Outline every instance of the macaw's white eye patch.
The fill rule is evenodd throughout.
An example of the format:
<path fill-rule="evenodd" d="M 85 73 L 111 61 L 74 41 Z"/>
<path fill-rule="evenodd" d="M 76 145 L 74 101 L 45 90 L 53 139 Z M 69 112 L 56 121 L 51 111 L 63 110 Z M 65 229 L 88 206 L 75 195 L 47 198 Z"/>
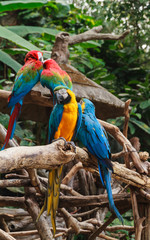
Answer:
<path fill-rule="evenodd" d="M 65 100 L 68 96 L 67 90 L 65 89 L 61 89 L 57 91 L 62 97 L 63 95 L 63 97 Z"/>
<path fill-rule="evenodd" d="M 43 61 L 43 57 L 41 52 L 38 52 L 38 59 L 41 61 Z"/>

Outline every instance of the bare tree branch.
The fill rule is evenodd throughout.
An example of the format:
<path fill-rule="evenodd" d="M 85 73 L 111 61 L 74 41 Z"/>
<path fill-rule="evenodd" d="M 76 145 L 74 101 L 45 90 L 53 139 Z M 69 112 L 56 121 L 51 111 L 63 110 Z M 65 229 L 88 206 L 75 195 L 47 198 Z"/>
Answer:
<path fill-rule="evenodd" d="M 79 193 L 75 191 L 75 190 L 68 186 L 64 184 L 61 184 L 60 187 L 61 190 L 65 190 L 65 191 L 70 193 L 71 195 L 76 196 L 84 196 Z"/>
<path fill-rule="evenodd" d="M 100 233 L 98 237 L 108 240 L 117 240 L 117 238 L 111 237 L 107 235 L 101 234 Z"/>
<path fill-rule="evenodd" d="M 24 204 L 25 198 L 23 197 L 17 197 L 13 198 L 15 197 L 0 196 L 0 207 L 7 207 L 11 206 L 21 208 L 26 209 L 25 202 Z"/>
<path fill-rule="evenodd" d="M 7 233 L 1 229 L 0 230 L 0 239 L 3 240 L 17 240 L 11 236 Z"/>
<path fill-rule="evenodd" d="M 31 185 L 36 189 L 38 193 L 43 194 L 45 194 L 46 190 L 42 185 L 37 175 L 36 169 L 28 169 L 28 173 L 31 181 Z"/>
<path fill-rule="evenodd" d="M 99 209 L 99 207 L 97 207 L 95 208 L 85 212 L 80 213 L 72 214 L 72 216 L 77 218 L 78 217 L 82 217 L 93 213 L 98 211 Z"/>
<path fill-rule="evenodd" d="M 70 34 L 66 32 L 62 32 L 57 35 L 56 34 L 56 39 L 53 47 L 51 57 L 56 61 L 59 63 L 67 63 L 69 58 L 69 54 L 68 45 L 72 45 L 74 44 L 83 42 L 91 40 L 118 40 L 123 39 L 128 35 L 130 31 L 128 30 L 119 35 L 112 34 L 108 33 L 100 33 L 102 29 L 102 26 L 97 26 L 83 33 L 76 35 L 68 35 Z"/>
<path fill-rule="evenodd" d="M 135 188 L 131 187 L 130 186 L 130 190 L 132 206 L 134 221 L 135 234 L 135 238 L 136 240 L 140 240 L 143 228 L 142 224 L 146 217 L 140 218 L 138 208 L 137 199 L 135 191 Z M 130 118 L 129 111 L 129 107 L 131 100 L 132 99 L 130 99 L 125 102 L 125 107 L 124 111 L 125 117 L 125 121 L 123 131 L 123 133 L 127 139 L 128 128 L 129 118 Z M 129 158 L 130 153 L 126 152 L 125 156 L 124 154 L 124 158 L 126 166 L 126 167 L 130 169 L 130 165 Z M 127 146 L 123 147 L 126 148 L 126 147 Z"/>
<path fill-rule="evenodd" d="M 80 229 L 79 222 L 68 212 L 65 208 L 61 208 L 60 210 L 63 215 L 67 226 L 72 228 L 76 234 L 80 233 Z"/>
<path fill-rule="evenodd" d="M 8 179 L 4 180 L 0 180 L 0 188 L 15 187 L 30 186 L 31 188 L 31 183 L 30 179 L 11 179 L 7 180 Z"/>
<path fill-rule="evenodd" d="M 83 33 L 76 35 L 70 36 L 69 41 L 69 45 L 73 45 L 74 44 L 83 42 L 91 40 L 119 40 L 123 39 L 129 34 L 130 30 L 126 30 L 126 31 L 119 35 L 117 35 L 110 33 L 100 33 L 102 29 L 102 26 L 98 26 L 96 27 L 95 27 Z"/>
<path fill-rule="evenodd" d="M 23 146 L 15 148 L 11 148 L 4 150 L 0 152 L 0 163 L 1 173 L 7 172 L 11 171 L 15 169 L 29 168 L 42 168 L 49 169 L 54 168 L 60 165 L 60 164 L 64 164 L 70 161 L 75 157 L 75 153 L 74 150 L 70 144 L 69 143 L 66 147 L 63 140 L 59 140 L 49 145 L 41 146 L 27 147 Z"/>
<path fill-rule="evenodd" d="M 83 169 L 83 166 L 81 162 L 78 162 L 78 163 L 74 165 L 64 178 L 62 181 L 62 184 L 68 185 L 68 184 L 71 180 L 73 176 L 75 176 L 76 173 L 81 169 Z"/>
<path fill-rule="evenodd" d="M 77 206 L 75 207 L 86 206 L 101 206 L 108 205 L 108 198 L 107 194 L 102 194 L 98 195 L 82 196 L 60 196 L 60 207 L 72 207 Z M 121 193 L 123 194 L 115 194 L 114 193 L 113 198 L 116 204 L 121 203 L 121 201 L 127 203 L 125 204 L 129 204 L 131 200 L 130 198 L 130 194 L 126 193 Z"/>
<path fill-rule="evenodd" d="M 127 148 L 130 153 L 130 157 L 131 157 L 136 168 L 139 173 L 144 173 L 145 171 L 147 175 L 148 171 L 147 171 L 143 168 L 141 163 L 140 158 L 136 150 L 132 145 L 128 139 L 122 134 L 118 127 L 114 125 L 101 120 L 98 121 L 103 125 L 103 126 L 106 130 L 107 131 L 123 146 L 126 145 Z"/>
<path fill-rule="evenodd" d="M 106 229 L 106 227 L 117 217 L 115 215 L 111 215 L 108 219 L 102 226 L 89 236 L 88 240 L 94 240 L 98 235 L 99 237 L 99 235 L 102 231 Z"/>
<path fill-rule="evenodd" d="M 6 136 L 7 130 L 2 126 L 4 125 L 0 124 L 0 143 L 4 143 L 4 141 Z M 15 140 L 16 139 L 11 139 L 13 140 L 9 140 L 8 145 L 8 147 L 14 147 L 19 146 Z"/>
<path fill-rule="evenodd" d="M 26 202 L 27 209 L 35 224 L 39 234 L 42 240 L 52 240 L 53 238 L 52 234 L 49 227 L 48 223 L 44 217 L 45 216 L 41 215 L 39 220 L 37 221 L 36 221 L 40 211 L 38 204 L 35 198 L 36 197 L 31 196 L 27 196 L 25 204 Z"/>
<path fill-rule="evenodd" d="M 38 231 L 36 230 L 31 230 L 29 231 L 23 231 L 11 232 L 10 235 L 14 237 L 17 237 L 22 236 L 20 237 L 25 236 L 34 235 L 38 235 Z"/>

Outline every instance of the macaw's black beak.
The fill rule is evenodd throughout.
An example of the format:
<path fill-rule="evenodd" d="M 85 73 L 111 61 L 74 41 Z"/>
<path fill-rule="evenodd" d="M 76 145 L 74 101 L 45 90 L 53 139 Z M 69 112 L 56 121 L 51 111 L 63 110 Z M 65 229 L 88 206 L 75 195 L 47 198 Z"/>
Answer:
<path fill-rule="evenodd" d="M 59 92 L 55 92 L 56 100 L 57 103 L 59 104 L 63 103 L 64 99 L 63 97 Z"/>

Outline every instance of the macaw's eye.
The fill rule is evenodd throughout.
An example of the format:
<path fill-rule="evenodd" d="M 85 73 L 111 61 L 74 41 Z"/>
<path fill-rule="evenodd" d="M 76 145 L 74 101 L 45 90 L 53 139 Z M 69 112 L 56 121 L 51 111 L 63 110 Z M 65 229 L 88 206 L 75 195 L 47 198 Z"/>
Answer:
<path fill-rule="evenodd" d="M 66 89 L 61 89 L 57 92 L 59 92 L 59 94 L 64 95 L 68 92 L 67 91 Z"/>

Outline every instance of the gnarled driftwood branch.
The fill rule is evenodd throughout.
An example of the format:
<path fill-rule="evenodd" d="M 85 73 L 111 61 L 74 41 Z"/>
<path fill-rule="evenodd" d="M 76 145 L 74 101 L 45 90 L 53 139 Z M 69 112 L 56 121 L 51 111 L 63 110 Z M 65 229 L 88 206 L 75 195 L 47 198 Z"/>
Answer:
<path fill-rule="evenodd" d="M 48 169 L 55 168 L 60 165 L 68 162 L 74 159 L 75 155 L 74 148 L 73 150 L 72 145 L 68 144 L 66 147 L 63 140 L 59 140 L 51 144 L 43 146 L 39 146 L 29 147 L 21 146 L 16 148 L 12 148 L 6 149 L 0 152 L 0 168 L 1 173 L 5 173 L 16 169 L 20 169 L 24 168 L 28 169 L 33 168 L 41 168 Z"/>

